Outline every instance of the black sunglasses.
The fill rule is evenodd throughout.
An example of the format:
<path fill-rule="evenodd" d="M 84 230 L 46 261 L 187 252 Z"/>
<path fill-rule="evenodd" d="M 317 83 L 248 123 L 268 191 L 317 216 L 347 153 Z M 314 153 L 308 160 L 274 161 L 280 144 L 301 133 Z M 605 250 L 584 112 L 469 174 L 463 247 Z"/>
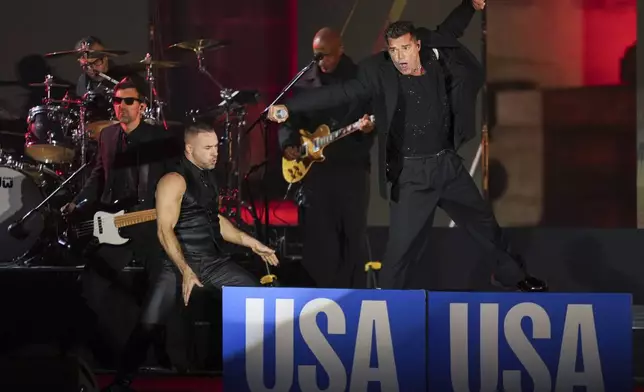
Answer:
<path fill-rule="evenodd" d="M 116 104 L 120 104 L 123 102 L 127 105 L 133 105 L 135 101 L 136 102 L 142 102 L 141 99 L 132 97 L 124 97 L 126 98 L 118 97 L 113 97 L 113 102 Z"/>

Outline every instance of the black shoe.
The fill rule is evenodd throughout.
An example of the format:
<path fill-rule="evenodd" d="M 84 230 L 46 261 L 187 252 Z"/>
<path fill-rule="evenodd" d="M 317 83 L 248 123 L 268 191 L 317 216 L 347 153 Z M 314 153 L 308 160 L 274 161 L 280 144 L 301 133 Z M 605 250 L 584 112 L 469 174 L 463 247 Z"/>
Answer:
<path fill-rule="evenodd" d="M 506 285 L 500 282 L 492 274 L 491 282 L 494 287 L 500 288 L 507 291 L 530 292 L 544 292 L 548 291 L 548 287 L 546 282 L 535 277 L 531 276 L 527 276 L 522 280 L 518 282 L 514 285 Z"/>

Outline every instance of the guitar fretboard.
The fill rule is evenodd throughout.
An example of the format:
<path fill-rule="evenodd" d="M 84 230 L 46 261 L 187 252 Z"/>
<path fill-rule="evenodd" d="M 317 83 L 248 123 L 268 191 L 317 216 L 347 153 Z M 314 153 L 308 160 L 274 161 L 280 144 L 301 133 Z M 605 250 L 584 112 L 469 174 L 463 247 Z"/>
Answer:
<path fill-rule="evenodd" d="M 318 148 L 322 148 L 338 139 L 343 137 L 349 134 L 354 132 L 359 129 L 359 120 L 357 122 L 333 132 L 326 136 L 323 136 L 316 139 L 316 144 Z M 369 118 L 373 122 L 375 122 L 375 118 L 372 114 Z"/>
<path fill-rule="evenodd" d="M 114 218 L 115 226 L 119 228 L 146 222 L 151 221 L 156 219 L 156 209 L 150 209 L 146 210 L 129 213 Z"/>

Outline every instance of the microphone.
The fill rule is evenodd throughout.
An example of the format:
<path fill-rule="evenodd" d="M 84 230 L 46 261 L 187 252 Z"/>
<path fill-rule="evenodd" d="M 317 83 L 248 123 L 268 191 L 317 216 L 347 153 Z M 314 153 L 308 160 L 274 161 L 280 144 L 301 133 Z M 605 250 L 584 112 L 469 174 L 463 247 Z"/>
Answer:
<path fill-rule="evenodd" d="M 278 109 L 275 114 L 276 119 L 281 121 L 285 120 L 288 116 L 288 111 L 284 109 Z"/>
<path fill-rule="evenodd" d="M 313 61 L 317 62 L 321 60 L 321 59 L 325 57 L 325 54 L 320 52 L 318 52 L 314 54 Z"/>
<path fill-rule="evenodd" d="M 102 78 L 109 81 L 115 85 L 119 83 L 118 81 L 99 71 L 96 71 L 94 70 L 95 73 Z"/>

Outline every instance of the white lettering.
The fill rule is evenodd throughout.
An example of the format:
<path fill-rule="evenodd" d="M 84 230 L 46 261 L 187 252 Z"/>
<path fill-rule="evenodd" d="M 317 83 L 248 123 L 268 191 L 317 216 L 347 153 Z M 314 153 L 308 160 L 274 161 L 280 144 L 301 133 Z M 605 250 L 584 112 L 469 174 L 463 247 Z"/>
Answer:
<path fill-rule="evenodd" d="M 480 309 L 480 353 L 481 375 L 481 392 L 492 392 L 497 391 L 498 377 L 498 362 L 499 340 L 499 304 L 481 304 Z"/>
<path fill-rule="evenodd" d="M 469 363 L 468 340 L 468 303 L 451 303 L 450 308 L 450 350 L 452 387 L 455 392 L 469 392 Z M 498 323 L 499 315 L 498 304 L 481 304 L 480 311 L 480 352 L 481 374 L 481 391 L 492 392 L 497 390 L 498 376 Z"/>
<path fill-rule="evenodd" d="M 247 382 L 251 391 L 255 392 L 282 391 L 290 391 L 293 381 L 294 351 L 294 299 L 277 299 L 275 312 L 276 368 L 275 385 L 271 388 L 266 388 L 264 380 L 264 298 L 246 298 L 246 318 L 245 323 L 246 344 L 245 349 Z"/>
<path fill-rule="evenodd" d="M 515 305 L 506 315 L 504 325 L 505 337 L 509 346 L 533 380 L 535 392 L 540 391 L 551 391 L 551 377 L 547 367 L 526 336 L 521 325 L 522 319 L 528 316 L 532 321 L 532 339 L 549 339 L 551 335 L 550 319 L 546 311 L 540 306 L 534 303 L 525 302 Z M 503 370 L 503 390 L 509 392 L 521 392 L 521 370 Z"/>
<path fill-rule="evenodd" d="M 328 374 L 329 382 L 328 388 L 323 391 L 344 391 L 347 384 L 347 376 L 344 366 L 324 335 L 320 330 L 316 320 L 319 313 L 324 313 L 327 318 L 327 333 L 341 335 L 346 333 L 346 327 L 345 316 L 340 306 L 332 300 L 324 298 L 317 298 L 307 303 L 301 311 L 299 322 L 301 335 L 313 354 Z M 300 389 L 306 391 L 322 391 L 318 386 L 316 374 L 316 365 L 298 365 Z"/>
<path fill-rule="evenodd" d="M 455 392 L 469 392 L 469 365 L 468 342 L 468 303 L 450 303 L 450 363 L 452 387 Z"/>
<path fill-rule="evenodd" d="M 362 304 L 358 326 L 351 378 L 350 392 L 356 392 L 367 391 L 369 382 L 379 382 L 381 391 L 395 392 L 399 391 L 393 345 L 386 301 L 378 301 L 364 300 Z M 374 333 L 376 346 L 378 367 L 371 368 L 370 363 Z"/>
<path fill-rule="evenodd" d="M 574 386 L 585 386 L 588 392 L 604 392 L 604 385 L 598 346 L 596 329 L 592 305 L 572 304 L 568 305 L 560 354 L 555 391 L 560 392 L 573 391 Z M 581 356 L 583 360 L 584 371 L 576 373 L 576 368 L 578 348 L 578 342 L 581 337 Z"/>

